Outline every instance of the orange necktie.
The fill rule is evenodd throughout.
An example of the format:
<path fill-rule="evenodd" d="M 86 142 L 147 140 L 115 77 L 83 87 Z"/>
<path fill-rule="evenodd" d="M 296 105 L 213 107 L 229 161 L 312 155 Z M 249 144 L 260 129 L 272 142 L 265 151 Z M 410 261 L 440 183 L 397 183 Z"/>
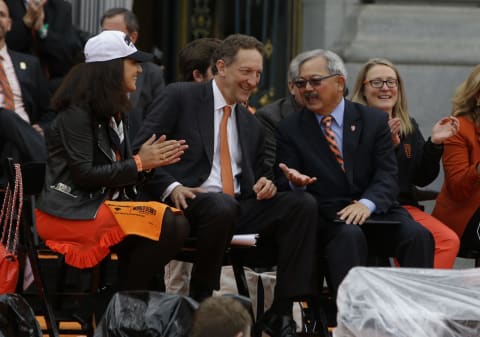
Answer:
<path fill-rule="evenodd" d="M 4 108 L 13 111 L 15 111 L 14 101 L 13 96 L 13 92 L 7 78 L 4 67 L 3 66 L 3 57 L 0 57 L 0 86 L 1 86 L 3 90 L 4 100 Z"/>
<path fill-rule="evenodd" d="M 220 153 L 221 175 L 223 192 L 230 195 L 234 196 L 234 186 L 232 168 L 230 155 L 228 142 L 227 125 L 228 119 L 231 114 L 231 107 L 227 105 L 223 107 L 223 114 L 220 126 Z"/>
<path fill-rule="evenodd" d="M 325 136 L 331 150 L 335 156 L 337 161 L 343 170 L 344 170 L 344 162 L 335 139 L 335 135 L 331 128 L 331 126 L 333 118 L 331 115 L 327 115 L 329 116 L 324 117 L 321 122 L 325 129 Z"/>

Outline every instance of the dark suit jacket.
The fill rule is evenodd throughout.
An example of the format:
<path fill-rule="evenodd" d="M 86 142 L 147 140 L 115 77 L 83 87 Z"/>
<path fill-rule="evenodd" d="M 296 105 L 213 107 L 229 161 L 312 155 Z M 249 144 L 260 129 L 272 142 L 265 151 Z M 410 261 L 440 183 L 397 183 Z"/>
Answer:
<path fill-rule="evenodd" d="M 212 166 L 214 147 L 214 103 L 212 82 L 204 83 L 180 82 L 168 85 L 161 96 L 153 102 L 153 108 L 146 118 L 134 142 L 134 147 L 138 149 L 142 143 L 154 133 L 158 136 L 163 134 L 167 135 L 167 139 L 185 139 L 189 146 L 179 163 L 156 169 L 154 179 L 148 185 L 152 197 L 158 200 L 165 189 L 172 183 L 176 181 L 188 187 L 196 187 L 202 184 L 209 176 Z M 237 104 L 235 110 L 240 146 L 242 155 L 241 166 L 242 172 L 239 178 L 241 189 L 241 198 L 247 198 L 253 196 L 252 188 L 258 178 L 267 175 L 266 169 L 263 164 L 263 143 L 264 139 L 262 128 L 257 119 L 240 104 Z"/>
<path fill-rule="evenodd" d="M 343 131 L 343 155 L 345 166 L 345 174 L 341 169 L 329 147 L 314 113 L 306 109 L 296 114 L 291 114 L 279 124 L 277 136 L 277 160 L 310 176 L 317 177 L 317 182 L 307 186 L 307 190 L 315 196 L 321 209 L 327 210 L 328 217 L 334 216 L 335 212 L 355 200 L 365 198 L 370 200 L 376 204 L 376 212 L 384 213 L 394 204 L 398 193 L 397 166 L 390 133 L 387 121 L 388 116 L 384 112 L 345 100 L 345 107 Z M 282 188 L 287 188 L 286 181 L 282 173 L 278 172 L 279 177 L 283 180 Z"/>
<path fill-rule="evenodd" d="M 165 87 L 163 71 L 160 66 L 150 62 L 142 63 L 142 72 L 138 75 L 136 83 L 136 90 L 130 94 L 130 100 L 132 104 L 132 109 L 128 114 L 128 119 L 129 133 L 132 140 L 134 139 L 136 134 L 140 128 L 146 116 L 152 108 L 152 103 L 156 97 L 160 96 L 162 91 Z"/>
<path fill-rule="evenodd" d="M 417 190 L 415 186 L 423 187 L 433 182 L 439 173 L 440 167 L 440 162 L 443 152 L 443 145 L 434 145 L 431 140 L 425 141 L 423 136 L 417 123 L 412 117 L 411 119 L 413 126 L 413 132 L 405 137 L 401 136 L 401 141 L 399 145 L 395 146 L 395 151 L 399 169 L 399 189 L 400 187 L 399 201 L 402 205 L 407 204 L 420 207 L 417 198 Z"/>
<path fill-rule="evenodd" d="M 291 94 L 285 97 L 280 99 L 257 110 L 256 116 L 264 127 L 265 135 L 265 156 L 266 164 L 273 169 L 276 159 L 276 128 L 279 122 L 291 113 L 300 111 L 302 109 L 296 103 L 294 98 Z"/>
<path fill-rule="evenodd" d="M 50 93 L 48 89 L 48 85 L 45 77 L 42 72 L 40 64 L 37 58 L 33 56 L 8 50 L 9 55 L 10 55 L 21 90 L 25 109 L 30 119 L 31 124 L 39 124 L 45 129 L 50 122 L 54 117 L 54 113 L 49 109 L 50 105 Z"/>

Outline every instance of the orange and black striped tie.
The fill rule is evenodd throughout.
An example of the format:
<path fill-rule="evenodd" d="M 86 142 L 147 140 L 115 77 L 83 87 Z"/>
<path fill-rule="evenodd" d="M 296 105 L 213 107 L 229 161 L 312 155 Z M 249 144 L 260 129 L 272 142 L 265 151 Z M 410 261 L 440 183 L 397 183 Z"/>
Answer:
<path fill-rule="evenodd" d="M 323 118 L 321 122 L 324 127 L 325 133 L 325 137 L 329 145 L 330 149 L 333 153 L 335 156 L 337 161 L 343 170 L 344 170 L 344 162 L 337 144 L 333 130 L 332 131 L 331 126 L 333 118 L 331 115 L 328 115 Z"/>
<path fill-rule="evenodd" d="M 3 91 L 4 101 L 4 105 L 3 103 L 4 108 L 13 111 L 15 111 L 13 92 L 7 78 L 4 67 L 3 66 L 3 57 L 0 57 L 0 86 L 2 87 Z"/>

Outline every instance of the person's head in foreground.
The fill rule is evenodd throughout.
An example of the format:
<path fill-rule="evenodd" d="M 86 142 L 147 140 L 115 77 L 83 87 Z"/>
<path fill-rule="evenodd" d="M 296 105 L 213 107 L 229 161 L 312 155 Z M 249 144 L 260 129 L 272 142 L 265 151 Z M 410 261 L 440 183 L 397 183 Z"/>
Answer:
<path fill-rule="evenodd" d="M 252 323 L 250 315 L 241 302 L 231 297 L 217 296 L 205 299 L 200 305 L 195 314 L 192 330 L 191 337 L 250 337 L 250 332 Z"/>

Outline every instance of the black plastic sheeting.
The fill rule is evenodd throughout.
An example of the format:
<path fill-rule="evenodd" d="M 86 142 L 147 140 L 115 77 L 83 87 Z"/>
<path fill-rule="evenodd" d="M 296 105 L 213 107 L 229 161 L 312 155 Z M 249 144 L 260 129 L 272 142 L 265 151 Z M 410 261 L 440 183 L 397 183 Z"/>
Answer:
<path fill-rule="evenodd" d="M 35 315 L 32 309 L 23 297 L 17 294 L 11 293 L 8 294 L 0 295 L 0 337 L 42 337 L 42 331 L 35 317 Z"/>
<path fill-rule="evenodd" d="M 185 337 L 189 336 L 194 314 L 199 304 L 189 297 L 150 291 L 131 291 L 129 292 L 120 292 L 115 294 L 109 304 L 105 313 L 95 331 L 94 337 Z"/>

